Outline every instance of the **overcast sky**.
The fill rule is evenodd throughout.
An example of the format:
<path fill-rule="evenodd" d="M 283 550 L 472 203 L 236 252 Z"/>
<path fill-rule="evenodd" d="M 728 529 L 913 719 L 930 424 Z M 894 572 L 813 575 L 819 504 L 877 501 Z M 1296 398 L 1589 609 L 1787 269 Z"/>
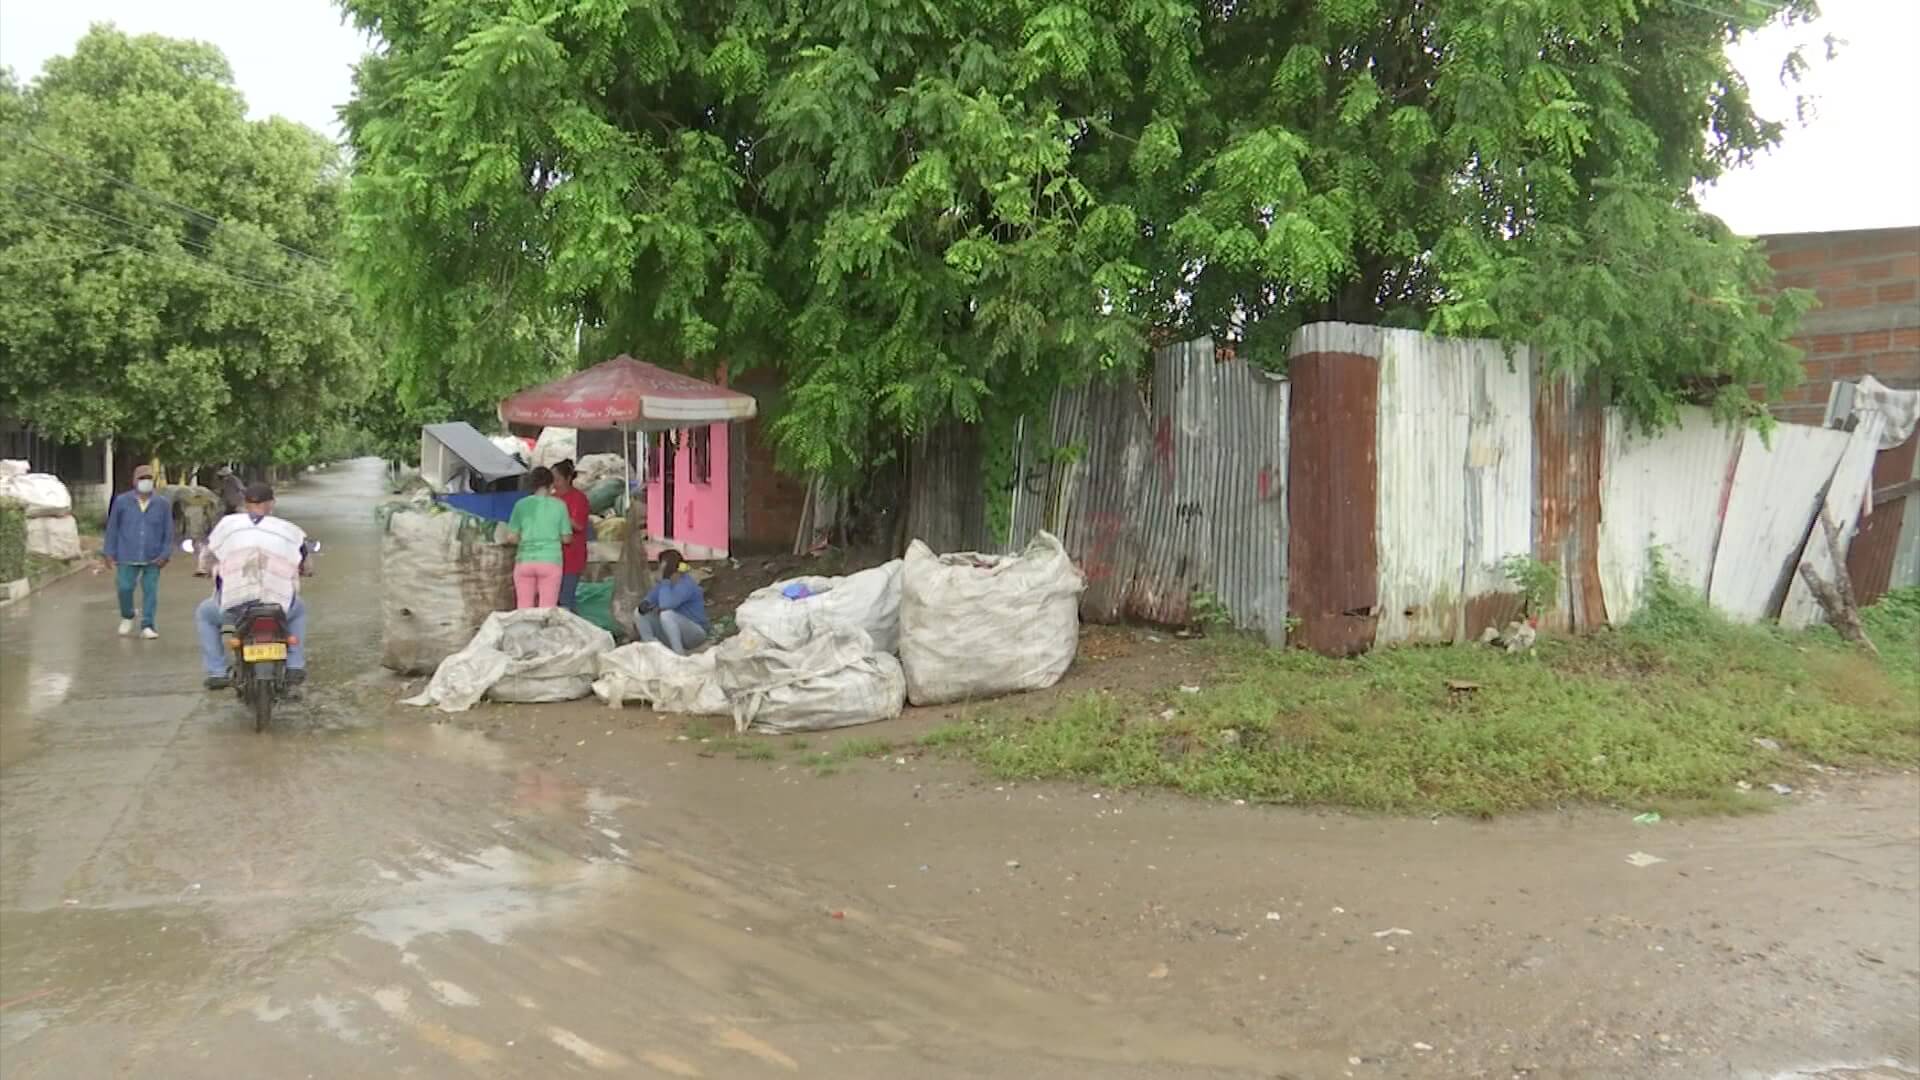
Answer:
<path fill-rule="evenodd" d="M 1744 233 L 1816 231 L 1920 224 L 1920 119 L 1920 0 L 1824 0 L 1824 19 L 1812 26 L 1772 31 L 1741 44 L 1734 57 L 1752 84 L 1763 114 L 1791 118 L 1796 91 L 1818 94 L 1818 114 L 1807 127 L 1793 127 L 1784 147 L 1704 193 L 1705 206 Z M 209 41 L 226 52 L 240 88 L 256 116 L 279 114 L 340 137 L 335 109 L 351 94 L 351 67 L 368 46 L 329 0 L 0 0 L 0 63 L 30 81 L 48 57 L 68 52 L 92 22 L 109 21 L 130 32 L 154 32 Z M 1824 53 L 1818 43 L 1828 32 L 1847 41 L 1839 61 L 1819 64 L 1798 91 L 1779 86 L 1780 59 L 1795 42 L 1811 42 L 1816 60 Z"/>

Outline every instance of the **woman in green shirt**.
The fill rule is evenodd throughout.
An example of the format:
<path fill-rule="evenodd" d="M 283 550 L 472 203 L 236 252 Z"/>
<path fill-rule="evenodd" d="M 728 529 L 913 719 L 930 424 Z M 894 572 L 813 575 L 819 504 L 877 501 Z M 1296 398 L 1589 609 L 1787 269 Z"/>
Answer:
<path fill-rule="evenodd" d="M 548 608 L 557 606 L 562 580 L 563 544 L 573 531 L 566 504 L 550 494 L 554 476 L 547 467 L 537 467 L 529 474 L 534 491 L 515 503 L 508 524 L 509 531 L 519 542 L 514 576 L 517 609 Z"/>

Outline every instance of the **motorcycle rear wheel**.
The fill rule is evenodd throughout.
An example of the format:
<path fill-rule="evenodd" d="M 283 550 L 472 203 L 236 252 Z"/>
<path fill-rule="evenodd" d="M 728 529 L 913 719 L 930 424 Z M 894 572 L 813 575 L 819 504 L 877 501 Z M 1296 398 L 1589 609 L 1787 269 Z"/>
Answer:
<path fill-rule="evenodd" d="M 273 687 L 268 681 L 254 681 L 251 686 L 251 704 L 254 717 L 256 733 L 264 730 L 270 721 L 274 702 Z"/>

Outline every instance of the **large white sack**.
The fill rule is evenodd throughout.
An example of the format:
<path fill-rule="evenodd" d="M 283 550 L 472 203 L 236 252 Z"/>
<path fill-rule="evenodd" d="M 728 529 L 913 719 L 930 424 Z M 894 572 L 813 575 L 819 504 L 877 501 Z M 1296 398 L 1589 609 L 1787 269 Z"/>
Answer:
<path fill-rule="evenodd" d="M 750 630 L 741 632 L 714 649 L 716 677 L 726 694 L 737 732 L 781 733 L 824 730 L 891 719 L 899 715 L 905 703 L 906 681 L 896 658 L 876 650 L 868 634 L 856 626 L 836 625 L 791 648 L 780 647 Z"/>
<path fill-rule="evenodd" d="M 546 427 L 541 430 L 532 452 L 532 466 L 550 467 L 559 460 L 575 458 L 578 434 L 576 428 Z"/>
<path fill-rule="evenodd" d="M 493 542 L 493 524 L 460 513 L 402 509 L 387 516 L 382 545 L 383 666 L 405 674 L 433 672 L 444 659 L 465 648 L 491 613 L 513 606 L 512 573 L 514 549 Z"/>
<path fill-rule="evenodd" d="M 575 700 L 589 694 L 598 669 L 598 657 L 613 648 L 612 635 L 565 609 L 554 608 L 496 612 L 489 616 L 468 646 L 441 663 L 424 692 L 404 702 L 416 706 L 438 706 L 442 711 L 463 712 L 484 696 L 503 702 L 527 703 Z"/>
<path fill-rule="evenodd" d="M 752 630 L 780 647 L 794 647 L 836 623 L 860 627 L 868 633 L 877 652 L 892 653 L 898 649 L 902 560 L 894 561 L 844 577 L 811 576 L 780 581 L 751 593 L 736 609 L 736 626 Z M 792 585 L 804 585 L 811 594 L 801 599 L 789 599 L 782 591 Z"/>
<path fill-rule="evenodd" d="M 625 479 L 628 471 L 624 458 L 620 454 L 604 453 L 586 455 L 576 460 L 576 486 L 584 492 L 603 479 Z"/>
<path fill-rule="evenodd" d="M 655 712 L 703 715 L 725 715 L 730 708 L 715 675 L 715 656 L 712 650 L 682 657 L 664 645 L 653 642 L 637 642 L 600 654 L 597 660 L 599 678 L 591 685 L 594 694 L 614 708 L 633 700 L 648 703 Z"/>
<path fill-rule="evenodd" d="M 71 515 L 62 517 L 31 517 L 26 520 L 26 549 L 30 553 L 61 560 L 71 560 L 81 558 L 82 552 L 76 520 Z"/>
<path fill-rule="evenodd" d="M 1041 531 L 1020 556 L 1006 557 L 965 553 L 936 556 L 922 541 L 913 541 L 906 556 L 902 585 L 900 654 L 905 670 L 909 698 L 915 705 L 931 705 L 1047 688 L 1062 678 L 1077 653 L 1079 627 L 1078 608 L 1085 581 L 1055 536 Z"/>
<path fill-rule="evenodd" d="M 0 498 L 11 498 L 24 504 L 26 514 L 29 518 L 42 517 L 66 517 L 71 515 L 72 499 L 67 487 L 56 477 L 49 473 L 0 473 Z"/>

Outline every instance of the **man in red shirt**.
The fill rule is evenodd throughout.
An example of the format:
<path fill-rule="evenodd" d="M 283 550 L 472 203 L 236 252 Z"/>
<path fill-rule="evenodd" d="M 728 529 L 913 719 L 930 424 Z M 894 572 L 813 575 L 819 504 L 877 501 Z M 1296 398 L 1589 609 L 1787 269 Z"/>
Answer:
<path fill-rule="evenodd" d="M 573 529 L 571 536 L 564 542 L 562 553 L 562 575 L 559 602 L 561 607 L 577 613 L 577 589 L 587 563 L 587 546 L 590 530 L 590 508 L 587 496 L 575 486 L 576 469 L 571 459 L 563 459 L 552 466 L 554 481 L 552 493 L 566 505 Z"/>

